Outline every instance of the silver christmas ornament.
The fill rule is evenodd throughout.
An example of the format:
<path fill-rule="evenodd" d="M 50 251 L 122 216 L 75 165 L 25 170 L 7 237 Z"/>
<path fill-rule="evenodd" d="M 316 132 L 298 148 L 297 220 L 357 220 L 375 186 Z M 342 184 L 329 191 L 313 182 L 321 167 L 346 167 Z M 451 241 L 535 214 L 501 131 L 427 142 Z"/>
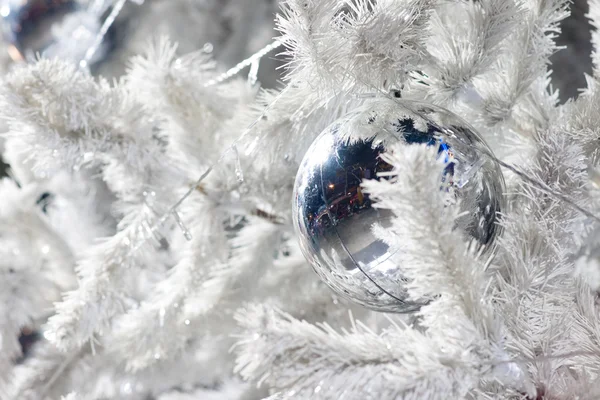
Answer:
<path fill-rule="evenodd" d="M 2 19 L 2 28 L 4 40 L 7 44 L 8 52 L 13 61 L 31 61 L 39 54 L 44 57 L 51 58 L 55 57 L 72 60 L 77 62 L 83 59 L 87 50 L 92 46 L 102 24 L 101 14 L 105 12 L 110 2 L 106 1 L 96 1 L 94 7 L 89 7 L 84 1 L 70 0 L 0 0 L 0 15 Z M 109 34 L 95 53 L 92 64 L 103 59 L 109 48 L 111 35 Z"/>
<path fill-rule="evenodd" d="M 462 215 L 455 223 L 457 234 L 464 234 L 490 249 L 499 231 L 497 217 L 502 205 L 504 182 L 500 168 L 491 156 L 492 152 L 477 133 L 456 115 L 444 109 L 426 104 L 401 100 L 379 99 L 347 115 L 334 123 L 318 136 L 307 152 L 301 164 L 295 181 L 293 214 L 295 226 L 303 253 L 323 280 L 336 292 L 347 298 L 372 309 L 389 312 L 407 312 L 417 310 L 423 303 L 408 302 L 402 268 L 395 258 L 400 250 L 392 250 L 373 234 L 373 226 L 389 227 L 392 216 L 390 211 L 373 207 L 368 195 L 362 191 L 360 184 L 364 179 L 380 179 L 378 173 L 391 170 L 391 166 L 378 157 L 393 143 L 424 144 L 437 147 L 439 156 L 447 161 L 442 186 L 460 200 Z"/>

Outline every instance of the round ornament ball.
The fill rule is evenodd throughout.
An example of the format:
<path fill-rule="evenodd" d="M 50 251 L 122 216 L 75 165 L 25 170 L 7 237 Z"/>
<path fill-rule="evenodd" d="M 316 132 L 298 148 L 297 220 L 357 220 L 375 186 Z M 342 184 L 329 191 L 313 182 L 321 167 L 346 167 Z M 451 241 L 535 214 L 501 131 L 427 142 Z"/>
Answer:
<path fill-rule="evenodd" d="M 88 48 L 92 46 L 101 26 L 100 16 L 80 0 L 0 0 L 0 15 L 2 19 L 2 31 L 9 55 L 13 61 L 31 61 L 39 54 L 47 58 L 56 57 L 78 61 L 83 59 Z M 108 35 L 96 53 L 92 63 L 98 62 L 103 59 L 109 47 L 110 35 Z"/>
<path fill-rule="evenodd" d="M 488 250 L 501 230 L 496 221 L 503 204 L 504 179 L 501 171 L 490 150 L 478 133 L 455 114 L 436 106 L 404 100 L 378 99 L 342 117 L 323 131 L 312 144 L 301 163 L 295 182 L 293 211 L 294 225 L 300 241 L 302 252 L 325 283 L 340 295 L 374 310 L 390 312 L 408 312 L 418 310 L 426 302 L 412 302 L 407 300 L 406 283 L 400 263 L 395 259 L 402 248 L 393 250 L 373 233 L 374 226 L 389 227 L 394 216 L 390 210 L 375 208 L 367 193 L 361 189 L 361 182 L 366 179 L 384 179 L 377 174 L 393 169 L 380 156 L 391 144 L 402 143 L 409 145 L 424 144 L 437 147 L 439 156 L 447 162 L 443 176 L 443 186 L 459 201 L 462 216 L 453 222 L 456 233 L 474 239 Z"/>

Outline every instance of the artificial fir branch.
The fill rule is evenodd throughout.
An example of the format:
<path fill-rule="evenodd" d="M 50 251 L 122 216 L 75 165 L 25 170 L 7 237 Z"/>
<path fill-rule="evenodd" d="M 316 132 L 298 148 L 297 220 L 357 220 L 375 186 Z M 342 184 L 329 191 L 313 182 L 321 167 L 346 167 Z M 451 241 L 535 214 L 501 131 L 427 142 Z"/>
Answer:
<path fill-rule="evenodd" d="M 592 33 L 591 41 L 593 46 L 592 57 L 593 64 L 596 71 L 600 66 L 600 55 L 597 49 L 599 48 L 600 44 L 600 38 L 598 32 L 599 25 L 600 19 L 600 3 L 595 0 L 591 0 L 588 2 L 589 10 L 586 16 L 590 19 L 591 25 L 596 29 Z"/>
<path fill-rule="evenodd" d="M 524 16 L 517 3 L 511 1 L 487 0 L 476 3 L 465 3 L 453 11 L 466 20 L 464 24 L 457 25 L 450 20 L 447 13 L 443 7 L 435 12 L 429 22 L 432 35 L 428 44 L 429 61 L 423 71 L 425 75 L 421 75 L 418 86 L 425 85 L 426 97 L 435 103 L 446 105 L 451 104 L 458 94 L 468 88 L 473 79 L 490 70 L 491 66 L 500 59 L 501 47 L 508 35 L 518 27 Z M 444 43 L 439 43 L 440 38 Z"/>
<path fill-rule="evenodd" d="M 501 265 L 507 270 L 502 272 L 495 297 L 501 314 L 509 331 L 507 346 L 513 353 L 525 355 L 535 361 L 537 355 L 550 355 L 564 352 L 565 341 L 569 341 L 570 330 L 563 327 L 571 325 L 572 318 L 579 318 L 575 308 L 580 291 L 573 278 L 574 267 L 570 256 L 575 250 L 575 238 L 571 233 L 582 221 L 582 216 L 572 209 L 568 209 L 560 202 L 524 182 L 522 196 L 516 202 L 514 207 L 503 220 L 505 232 L 501 241 Z M 560 131 L 547 131 L 537 134 L 539 152 L 531 168 L 532 174 L 556 190 L 566 193 L 578 202 L 585 201 L 584 187 L 586 176 L 581 147 L 571 141 L 567 135 Z M 560 387 L 561 378 L 563 374 L 561 367 L 566 360 L 531 362 L 530 367 L 537 387 L 549 396 L 553 393 L 560 399 L 565 389 Z M 543 308 L 544 314 L 538 313 Z"/>
<path fill-rule="evenodd" d="M 94 79 L 64 61 L 46 60 L 16 70 L 2 79 L 2 112 L 10 124 L 3 149 L 22 186 L 1 185 L 4 208 L 0 208 L 0 273 L 7 277 L 0 307 L 6 316 L 0 326 L 0 377 L 13 398 L 154 398 L 163 400 L 200 398 L 256 399 L 281 390 L 271 398 L 371 398 L 596 399 L 598 391 L 598 361 L 596 223 L 565 204 L 555 192 L 597 215 L 599 203 L 589 189 L 587 169 L 596 170 L 598 135 L 596 78 L 589 78 L 587 92 L 578 100 L 560 107 L 549 83 L 548 57 L 557 49 L 553 41 L 568 4 L 561 0 L 459 2 L 364 0 L 286 1 L 277 21 L 288 62 L 283 89 L 256 92 L 258 87 L 236 79 L 211 84 L 225 67 L 218 64 L 245 45 L 259 49 L 271 39 L 272 14 L 262 0 L 188 1 L 156 2 L 149 7 L 159 14 L 167 9 L 202 32 L 212 30 L 214 44 L 228 30 L 243 43 L 209 55 L 211 45 L 179 57 L 176 45 L 164 38 L 151 42 L 144 54 L 131 60 L 124 79 L 113 84 Z M 406 289 L 414 299 L 432 300 L 406 325 L 354 307 L 353 329 L 344 330 L 344 310 L 351 306 L 334 296 L 318 280 L 298 251 L 289 216 L 295 172 L 308 146 L 323 129 L 361 103 L 391 89 L 404 98 L 431 101 L 461 113 L 489 141 L 496 156 L 526 172 L 538 185 L 505 171 L 508 185 L 502 219 L 504 234 L 497 244 L 496 258 L 481 259 L 452 228 L 453 208 L 444 209 L 435 155 L 425 149 L 396 148 L 385 159 L 396 167 L 389 181 L 364 183 L 379 206 L 388 208 L 397 215 L 392 228 L 374 230 L 386 243 L 406 250 L 399 257 L 409 279 Z M 50 187 L 57 199 L 70 190 L 77 192 L 82 179 L 89 194 L 39 212 L 34 205 L 42 187 Z M 16 335 L 25 324 L 46 335 L 19 366 L 13 365 L 20 352 Z M 173 206 L 193 235 L 189 243 L 169 219 L 157 230 L 151 224 Z M 262 12 L 269 20 L 267 34 L 248 35 Z M 161 16 L 135 38 L 161 31 L 169 19 Z M 211 166 L 201 190 L 188 185 Z M 179 48 L 202 48 L 204 38 L 185 41 Z M 61 219 L 70 207 L 89 218 Z M 236 161 L 221 156 L 236 141 Z M 74 289 L 54 310 L 50 304 L 68 289 Z M 596 26 L 598 2 L 592 0 L 589 15 Z M 251 382 L 240 383 L 233 371 L 237 355 L 237 370 Z M 68 170 L 60 185 L 56 179 L 58 170 Z M 241 340 L 230 355 L 233 333 Z M 188 190 L 193 192 L 183 204 L 176 201 Z M 145 244 L 156 233 L 161 242 Z M 255 379 L 264 385 L 255 392 Z"/>
<path fill-rule="evenodd" d="M 118 344 L 114 349 L 117 357 L 123 356 L 128 368 L 135 370 L 141 369 L 172 356 L 183 349 L 187 340 L 193 332 L 189 315 L 183 310 L 189 297 L 201 285 L 207 270 L 217 264 L 225 262 L 225 254 L 207 249 L 206 242 L 210 235 L 211 243 L 222 248 L 225 235 L 222 218 L 214 205 L 191 201 L 197 216 L 193 219 L 192 240 L 184 245 L 180 260 L 169 273 L 166 279 L 158 283 L 153 292 L 139 307 L 130 311 L 121 319 L 112 335 L 111 340 Z M 178 333 L 173 332 L 173 326 L 178 327 Z M 148 331 L 148 326 L 155 326 Z"/>
<path fill-rule="evenodd" d="M 340 2 L 333 0 L 308 2 L 292 0 L 286 2 L 282 14 L 277 21 L 284 43 L 289 49 L 286 54 L 291 56 L 289 66 L 293 73 L 289 76 L 298 76 L 303 81 L 311 82 L 315 81 L 320 82 L 330 90 L 339 90 L 354 86 L 354 78 L 348 74 L 364 79 L 377 86 L 384 81 L 399 88 L 407 75 L 425 56 L 425 41 L 427 37 L 424 26 L 434 3 L 426 0 L 418 0 L 402 3 L 383 1 L 360 0 L 353 2 Z M 327 41 L 317 40 L 322 37 L 328 37 Z"/>
<path fill-rule="evenodd" d="M 477 382 L 477 375 L 484 373 L 478 360 L 467 354 L 452 353 L 421 334 L 410 329 L 395 327 L 379 335 L 358 323 L 351 332 L 338 333 L 327 325 L 318 327 L 259 306 L 240 310 L 238 317 L 240 324 L 247 330 L 239 343 L 237 369 L 243 376 L 261 381 L 295 398 L 312 398 L 335 399 L 341 394 L 350 399 L 371 398 L 437 398 L 436 393 L 445 393 L 450 396 L 462 398 Z M 428 348 L 428 353 L 418 350 Z"/>
<path fill-rule="evenodd" d="M 34 65 L 19 70 L 8 80 L 3 100 L 13 134 L 18 133 L 14 140 L 25 141 L 36 150 L 41 136 L 52 153 L 36 153 L 37 165 L 53 165 L 57 154 L 63 154 L 62 161 L 68 166 L 101 166 L 105 181 L 121 201 L 114 210 L 125 215 L 120 225 L 122 230 L 114 236 L 98 244 L 79 260 L 77 270 L 80 276 L 80 287 L 69 295 L 58 307 L 59 313 L 52 318 L 48 337 L 64 349 L 84 344 L 115 315 L 123 311 L 124 287 L 117 289 L 115 283 L 120 281 L 120 272 L 126 270 L 124 263 L 139 265 L 140 261 L 130 256 L 131 245 L 148 239 L 143 227 L 154 214 L 143 194 L 152 190 L 152 184 L 173 171 L 172 165 L 163 154 L 160 143 L 153 138 L 152 127 L 145 119 L 145 115 L 139 104 L 132 99 L 128 92 L 119 86 L 111 87 L 104 81 L 97 82 L 66 62 L 41 60 Z M 160 209 L 161 197 L 151 199 L 154 207 Z"/>
<path fill-rule="evenodd" d="M 17 187 L 16 183 L 4 178 L 0 182 L 0 192 L 4 201 L 0 207 L 0 225 L 5 233 L 10 233 L 10 238 L 2 249 L 0 259 L 0 272 L 2 276 L 2 287 L 0 291 L 0 312 L 3 317 L 0 326 L 0 336 L 2 340 L 2 350 L 0 354 L 0 370 L 9 371 L 10 367 L 23 353 L 18 339 L 22 330 L 26 328 L 33 329 L 39 324 L 39 320 L 46 318 L 52 303 L 60 299 L 60 293 L 73 287 L 75 283 L 72 277 L 73 255 L 67 244 L 63 242 L 49 224 L 45 221 L 41 210 L 37 207 L 31 194 L 39 191 L 38 185 L 33 185 L 24 190 Z M 31 246 L 28 254 L 20 255 L 20 250 L 26 242 Z M 5 383 L 5 375 L 0 380 L 0 394 Z"/>

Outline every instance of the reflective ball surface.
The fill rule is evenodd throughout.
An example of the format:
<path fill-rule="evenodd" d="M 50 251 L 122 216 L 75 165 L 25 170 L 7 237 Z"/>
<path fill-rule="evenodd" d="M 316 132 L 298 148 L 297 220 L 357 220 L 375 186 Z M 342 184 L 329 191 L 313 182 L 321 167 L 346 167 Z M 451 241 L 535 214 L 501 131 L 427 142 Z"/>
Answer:
<path fill-rule="evenodd" d="M 69 14 L 77 10 L 78 6 L 74 0 L 1 0 L 0 13 L 3 19 L 2 26 L 4 38 L 10 46 L 9 55 L 16 61 L 25 59 L 29 57 L 34 57 L 37 52 L 42 53 L 54 40 L 51 30 L 53 26 L 60 22 Z"/>
<path fill-rule="evenodd" d="M 74 0 L 0 0 L 0 15 L 2 19 L 2 31 L 4 39 L 8 45 L 8 52 L 13 61 L 32 61 L 38 54 L 49 58 L 56 57 L 78 61 L 83 58 L 88 48 L 92 46 L 96 36 L 100 29 L 101 23 L 99 16 L 90 11 L 80 1 Z M 109 33 L 96 53 L 92 62 L 96 62 L 104 58 L 111 37 Z"/>
<path fill-rule="evenodd" d="M 437 147 L 439 157 L 447 161 L 441 187 L 451 192 L 456 200 L 460 200 L 461 217 L 454 222 L 457 234 L 463 234 L 490 249 L 500 229 L 496 222 L 503 203 L 504 180 L 499 166 L 491 156 L 492 152 L 477 133 L 456 115 L 444 109 L 422 103 L 400 100 L 378 99 L 336 121 L 317 137 L 307 152 L 298 171 L 294 188 L 293 218 L 303 254 L 323 280 L 340 295 L 372 309 L 389 312 L 408 312 L 416 310 L 425 302 L 408 302 L 402 266 L 394 257 L 402 249 L 392 250 L 372 232 L 375 226 L 390 227 L 393 216 L 390 210 L 375 208 L 367 193 L 362 192 L 361 182 L 366 179 L 384 179 L 377 175 L 393 168 L 379 157 L 391 144 L 403 143 L 407 145 L 424 144 Z"/>

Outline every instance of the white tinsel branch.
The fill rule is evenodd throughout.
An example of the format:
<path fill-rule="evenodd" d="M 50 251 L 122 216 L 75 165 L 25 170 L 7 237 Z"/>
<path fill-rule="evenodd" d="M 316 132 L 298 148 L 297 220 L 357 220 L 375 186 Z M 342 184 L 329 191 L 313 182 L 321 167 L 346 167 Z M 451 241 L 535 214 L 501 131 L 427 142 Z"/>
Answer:
<path fill-rule="evenodd" d="M 141 252 L 132 252 L 132 248 L 148 240 L 148 221 L 153 218 L 155 213 L 174 201 L 173 193 L 155 191 L 155 185 L 164 189 L 166 184 L 177 184 L 178 176 L 171 160 L 165 156 L 161 142 L 156 139 L 150 119 L 141 106 L 126 89 L 118 84 L 112 87 L 102 80 L 98 81 L 66 62 L 55 60 L 40 60 L 37 64 L 17 69 L 6 82 L 2 98 L 5 113 L 10 116 L 9 141 L 22 141 L 28 144 L 35 154 L 37 167 L 43 169 L 56 164 L 56 160 L 69 167 L 101 167 L 104 180 L 119 199 L 114 208 L 122 217 L 118 233 L 87 250 L 77 264 L 77 271 L 80 277 L 80 287 L 69 295 L 57 306 L 58 312 L 51 320 L 47 336 L 63 349 L 80 345 L 87 341 L 116 315 L 124 311 L 128 288 L 114 283 L 122 283 L 122 273 L 126 271 L 126 265 L 139 266 L 144 264 L 143 258 L 150 256 Z"/>
<path fill-rule="evenodd" d="M 45 219 L 42 212 L 35 203 L 36 194 L 41 194 L 38 185 L 31 185 L 24 189 L 19 188 L 14 182 L 3 178 L 0 182 L 0 194 L 3 200 L 0 206 L 0 228 L 2 232 L 0 256 L 0 312 L 2 316 L 0 326 L 0 393 L 5 379 L 9 381 L 6 375 L 15 361 L 22 356 L 21 345 L 18 339 L 23 329 L 34 332 L 42 321 L 51 313 L 52 303 L 59 300 L 62 292 L 74 287 L 75 283 L 71 272 L 74 264 L 73 256 L 67 245 L 56 233 Z"/>
<path fill-rule="evenodd" d="M 334 90 L 339 90 L 363 81 L 366 86 L 375 85 L 378 89 L 382 82 L 387 82 L 392 86 L 399 86 L 406 78 L 409 71 L 413 69 L 426 54 L 424 45 L 428 35 L 425 28 L 426 22 L 433 3 L 426 0 L 413 0 L 406 2 L 360 0 L 352 2 L 341 2 L 333 0 L 319 1 L 307 1 L 292 0 L 286 2 L 282 15 L 277 20 L 279 29 L 283 35 L 282 39 L 290 50 L 287 54 L 291 55 L 290 65 L 293 77 L 309 82 L 319 82 Z M 329 40 L 318 40 L 326 36 Z"/>
<path fill-rule="evenodd" d="M 239 311 L 237 319 L 245 331 L 236 348 L 238 354 L 236 370 L 246 378 L 255 379 L 296 398 L 319 399 L 338 399 L 341 394 L 348 399 L 393 398 L 421 399 L 436 398 L 436 393 L 445 393 L 452 398 L 459 398 L 465 395 L 478 384 L 478 376 L 489 372 L 489 367 L 482 366 L 480 359 L 461 349 L 451 350 L 451 345 L 439 343 L 409 328 L 395 326 L 379 335 L 357 322 L 352 331 L 339 333 L 326 324 L 319 327 L 293 318 L 288 315 L 256 305 Z"/>

